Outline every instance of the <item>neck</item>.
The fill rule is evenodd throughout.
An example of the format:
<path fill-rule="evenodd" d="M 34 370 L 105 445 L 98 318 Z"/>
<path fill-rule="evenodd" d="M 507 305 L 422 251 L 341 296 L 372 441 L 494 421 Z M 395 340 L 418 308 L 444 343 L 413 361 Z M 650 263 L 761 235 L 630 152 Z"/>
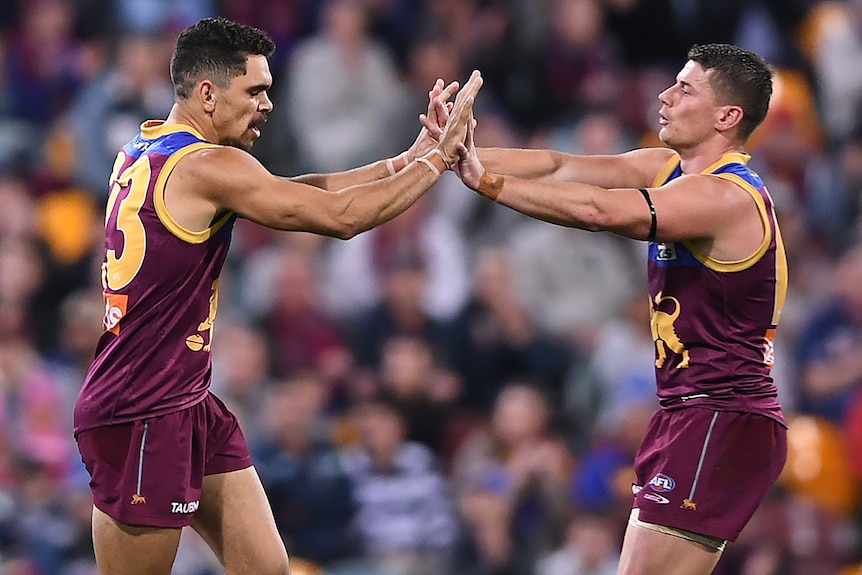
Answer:
<path fill-rule="evenodd" d="M 717 138 L 708 140 L 690 148 L 677 148 L 676 150 L 681 159 L 681 167 L 684 174 L 698 174 L 702 172 L 717 161 L 724 155 L 730 153 L 744 153 L 744 145 L 740 142 L 734 142 L 724 138 Z"/>
<path fill-rule="evenodd" d="M 193 128 L 209 142 L 217 143 L 217 136 L 212 128 L 211 122 L 205 121 L 200 118 L 190 110 L 179 103 L 175 103 L 165 121 L 165 124 L 181 124 L 189 126 Z"/>

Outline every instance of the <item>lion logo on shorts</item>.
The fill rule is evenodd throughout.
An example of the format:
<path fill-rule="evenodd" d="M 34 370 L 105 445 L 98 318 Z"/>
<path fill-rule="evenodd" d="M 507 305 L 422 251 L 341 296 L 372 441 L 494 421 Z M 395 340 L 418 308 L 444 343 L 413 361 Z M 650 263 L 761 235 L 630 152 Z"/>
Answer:
<path fill-rule="evenodd" d="M 684 499 L 682 504 L 679 508 L 686 510 L 697 510 L 697 503 L 687 498 L 685 499 Z"/>
<path fill-rule="evenodd" d="M 136 493 L 132 495 L 130 504 L 132 505 L 145 504 L 146 500 L 145 496 Z"/>
<path fill-rule="evenodd" d="M 678 367 L 682 369 L 689 367 L 689 352 L 676 334 L 674 324 L 681 312 L 681 305 L 678 299 L 672 296 L 663 297 L 660 291 L 650 302 L 650 325 L 653 339 L 655 343 L 658 357 L 655 362 L 656 367 L 660 368 L 664 365 L 667 358 L 667 349 L 683 357 Z M 664 301 L 672 301 L 676 306 L 672 314 L 657 309 Z"/>

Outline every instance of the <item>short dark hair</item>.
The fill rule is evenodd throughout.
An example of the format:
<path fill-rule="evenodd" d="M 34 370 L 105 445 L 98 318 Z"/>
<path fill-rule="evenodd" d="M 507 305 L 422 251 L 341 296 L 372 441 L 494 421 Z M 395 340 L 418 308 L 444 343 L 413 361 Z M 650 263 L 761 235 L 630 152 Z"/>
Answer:
<path fill-rule="evenodd" d="M 755 129 L 766 117 L 772 92 L 772 71 L 763 58 L 754 53 L 730 44 L 707 44 L 693 46 L 688 53 L 688 59 L 699 64 L 706 70 L 712 70 L 710 77 L 710 84 L 718 100 L 723 104 L 739 105 L 743 111 L 743 117 L 739 125 L 739 133 L 743 139 L 747 139 Z"/>
<path fill-rule="evenodd" d="M 219 86 L 225 87 L 232 78 L 242 75 L 246 72 L 246 60 L 249 55 L 262 55 L 269 58 L 275 50 L 275 44 L 266 32 L 253 27 L 237 23 L 221 17 L 203 19 L 183 30 L 178 36 L 174 53 L 171 60 L 170 69 L 176 96 L 183 99 L 190 97 L 197 82 L 204 78 L 210 79 Z"/>

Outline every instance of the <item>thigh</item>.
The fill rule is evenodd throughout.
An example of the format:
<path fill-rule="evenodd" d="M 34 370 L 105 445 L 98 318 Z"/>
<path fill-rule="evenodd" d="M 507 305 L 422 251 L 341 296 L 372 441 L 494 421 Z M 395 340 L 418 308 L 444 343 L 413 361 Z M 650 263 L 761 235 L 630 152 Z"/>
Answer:
<path fill-rule="evenodd" d="M 287 556 L 284 545 L 278 532 L 264 491 L 254 466 L 239 470 L 205 476 L 204 480 L 200 506 L 193 519 L 191 525 L 211 547 L 224 567 L 227 575 L 253 573 L 261 575 L 284 575 L 289 573 Z"/>
<path fill-rule="evenodd" d="M 652 530 L 630 522 L 626 529 L 620 561 L 618 575 L 708 575 L 712 573 L 721 555 L 719 551 L 698 543 L 672 535 Z"/>
<path fill-rule="evenodd" d="M 100 575 L 169 575 L 175 558 L 180 538 L 181 528 L 165 528 L 128 525 L 118 522 L 94 506 L 92 526 L 95 556 Z"/>

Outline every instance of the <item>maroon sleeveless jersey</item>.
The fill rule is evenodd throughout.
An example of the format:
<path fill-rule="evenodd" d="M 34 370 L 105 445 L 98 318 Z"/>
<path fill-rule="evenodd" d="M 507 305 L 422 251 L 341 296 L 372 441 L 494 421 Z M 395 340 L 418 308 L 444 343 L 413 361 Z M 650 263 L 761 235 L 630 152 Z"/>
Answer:
<path fill-rule="evenodd" d="M 75 433 L 95 427 L 161 415 L 191 406 L 205 397 L 211 380 L 210 346 L 218 300 L 218 279 L 229 247 L 235 214 L 228 213 L 218 218 L 207 231 L 185 230 L 170 217 L 165 206 L 164 185 L 177 162 L 192 151 L 214 146 L 188 126 L 151 121 L 141 126 L 141 133 L 119 152 L 111 178 L 106 214 L 105 254 L 102 269 L 105 308 L 104 331 L 97 345 L 96 354 L 79 395 L 74 412 Z"/>
<path fill-rule="evenodd" d="M 756 202 L 766 233 L 761 245 L 750 257 L 739 261 L 720 261 L 710 258 L 690 242 L 663 243 L 651 242 L 649 246 L 648 279 L 650 296 L 651 329 L 656 348 L 656 377 L 659 401 L 664 408 L 672 409 L 690 405 L 704 406 L 720 411 L 734 411 L 760 414 L 785 423 L 781 408 L 777 400 L 777 389 L 770 374 L 774 358 L 774 336 L 785 298 L 788 277 L 785 254 L 771 199 L 760 177 L 747 166 L 749 156 L 740 152 L 725 155 L 702 173 L 726 179 L 746 190 Z M 656 180 L 655 185 L 660 186 L 682 175 L 679 156 L 671 160 Z"/>

